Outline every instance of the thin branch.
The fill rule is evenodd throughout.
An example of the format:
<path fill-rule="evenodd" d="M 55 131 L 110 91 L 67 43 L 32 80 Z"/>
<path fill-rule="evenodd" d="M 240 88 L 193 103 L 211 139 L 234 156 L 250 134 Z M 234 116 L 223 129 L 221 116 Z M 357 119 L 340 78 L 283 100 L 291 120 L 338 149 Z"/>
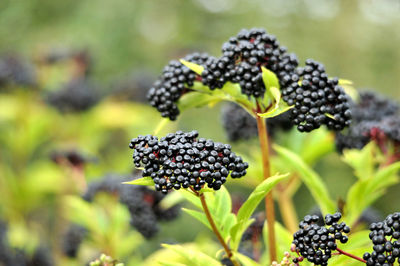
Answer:
<path fill-rule="evenodd" d="M 338 248 L 336 250 L 341 254 L 349 257 L 364 263 L 366 263 L 366 261 L 364 259 L 354 255 L 346 252 Z"/>
<path fill-rule="evenodd" d="M 214 221 L 209 210 L 204 194 L 198 192 L 191 187 L 189 187 L 193 192 L 197 196 L 199 197 L 202 205 L 203 210 L 207 218 L 214 233 L 219 241 L 223 247 L 228 257 L 230 258 L 233 256 L 232 252 L 228 246 L 225 242 Z M 234 260 L 233 263 L 235 263 Z"/>
<path fill-rule="evenodd" d="M 272 192 L 271 190 L 266 196 L 265 201 L 266 215 L 268 231 L 268 245 L 271 261 L 276 261 L 277 259 L 276 249 L 275 226 L 274 228 L 275 220 L 275 215 L 274 204 Z M 268 141 L 268 135 L 266 123 L 265 119 L 261 117 L 256 116 L 257 125 L 260 144 L 262 155 L 263 167 L 263 171 L 264 179 L 270 178 L 269 146 Z"/>

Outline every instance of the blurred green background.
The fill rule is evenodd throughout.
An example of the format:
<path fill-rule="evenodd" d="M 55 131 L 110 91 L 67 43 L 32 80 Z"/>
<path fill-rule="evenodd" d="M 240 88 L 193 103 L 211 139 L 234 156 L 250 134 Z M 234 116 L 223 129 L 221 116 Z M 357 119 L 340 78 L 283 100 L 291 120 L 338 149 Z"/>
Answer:
<path fill-rule="evenodd" d="M 369 88 L 400 101 L 400 0 L 314 0 L 276 1 L 205 0 L 182 1 L 96 0 L 65 1 L 43 0 L 1 0 L 0 5 L 0 54 L 18 54 L 31 61 L 33 65 L 39 65 L 45 55 L 65 51 L 86 51 L 91 58 L 90 79 L 102 95 L 110 95 L 120 81 L 133 76 L 147 75 L 156 77 L 169 60 L 179 58 L 192 51 L 202 51 L 220 57 L 220 45 L 243 28 L 261 27 L 273 34 L 292 52 L 296 53 L 301 63 L 309 57 L 324 63 L 330 75 L 352 80 L 357 89 Z M 90 164 L 85 170 L 87 180 L 92 180 L 108 172 L 131 173 L 131 153 L 127 145 L 133 136 L 151 133 L 161 119 L 156 111 L 144 104 L 121 102 L 106 98 L 90 111 L 72 115 L 60 113 L 44 105 L 43 96 L 45 92 L 54 90 L 69 78 L 68 66 L 58 65 L 55 70 L 41 66 L 37 71 L 39 83 L 34 92 L 16 91 L 0 94 L 0 132 L 1 136 L 0 175 L 10 177 L 1 185 L 8 192 L 9 180 L 16 178 L 31 180 L 32 187 L 8 193 L 8 200 L 1 201 L 0 214 L 16 220 L 31 220 L 30 207 L 25 205 L 32 195 L 20 198 L 25 192 L 36 189 L 37 182 L 51 182 L 47 187 L 38 189 L 37 202 L 32 203 L 35 211 L 57 206 L 57 195 L 61 192 L 53 187 L 69 183 L 68 178 L 51 164 L 48 154 L 54 149 L 67 147 L 82 150 L 98 159 L 97 164 Z M 178 128 L 184 130 L 197 129 L 201 135 L 220 141 L 227 142 L 220 120 L 219 112 L 220 104 L 213 108 L 194 109 L 182 114 L 179 121 L 168 126 L 164 132 Z M 350 169 L 339 158 L 339 154 L 331 153 L 316 164 L 316 171 L 324 177 L 334 198 L 340 199 L 355 180 Z M 166 224 L 161 235 L 140 247 L 140 253 L 145 256 L 153 251 L 161 242 L 190 241 L 196 236 L 198 231 L 207 232 L 206 228 L 187 216 L 182 214 L 180 220 Z M 394 199 L 400 188 L 397 184 L 375 206 L 386 215 L 400 205 L 400 198 Z M 315 205 L 307 190 L 302 187 L 295 197 L 300 218 Z M 243 195 L 248 194 L 249 190 L 234 184 L 231 189 Z M 251 153 L 245 144 L 239 143 L 235 147 L 244 153 Z M 186 228 L 182 234 L 182 224 L 193 223 L 193 228 Z M 32 173 L 42 178 L 33 178 Z M 42 235 L 46 230 L 36 234 Z"/>
<path fill-rule="evenodd" d="M 398 48 L 400 41 L 400 2 L 396 0 L 306 0 L 284 1 L 261 0 L 243 1 L 236 0 L 158 1 L 121 0 L 109 1 L 105 0 L 93 1 L 89 0 L 71 1 L 34 0 L 26 1 L 2 0 L 0 4 L 0 52 L 15 50 L 29 56 L 34 56 L 44 50 L 59 48 L 87 48 L 95 60 L 94 77 L 101 82 L 105 82 L 134 68 L 149 68 L 158 73 L 167 61 L 180 56 L 186 52 L 196 50 L 205 51 L 219 57 L 221 44 L 236 33 L 242 28 L 262 27 L 274 35 L 303 61 L 307 58 L 313 58 L 324 63 L 330 74 L 353 80 L 358 88 L 373 88 L 395 97 L 400 97 L 397 87 L 400 82 L 400 52 Z"/>

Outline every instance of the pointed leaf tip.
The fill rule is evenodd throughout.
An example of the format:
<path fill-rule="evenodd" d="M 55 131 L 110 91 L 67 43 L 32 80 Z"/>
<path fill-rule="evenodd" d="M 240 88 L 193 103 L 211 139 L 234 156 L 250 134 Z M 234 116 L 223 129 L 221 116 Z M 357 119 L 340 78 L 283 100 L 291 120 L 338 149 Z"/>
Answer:
<path fill-rule="evenodd" d="M 180 62 L 191 70 L 195 72 L 196 74 L 201 75 L 204 70 L 204 67 L 202 66 L 191 62 L 183 59 L 180 59 Z"/>
<path fill-rule="evenodd" d="M 123 182 L 123 184 L 138 185 L 149 186 L 153 186 L 154 184 L 154 182 L 152 178 L 150 177 L 144 177 L 136 179 L 135 179 L 131 181 Z"/>

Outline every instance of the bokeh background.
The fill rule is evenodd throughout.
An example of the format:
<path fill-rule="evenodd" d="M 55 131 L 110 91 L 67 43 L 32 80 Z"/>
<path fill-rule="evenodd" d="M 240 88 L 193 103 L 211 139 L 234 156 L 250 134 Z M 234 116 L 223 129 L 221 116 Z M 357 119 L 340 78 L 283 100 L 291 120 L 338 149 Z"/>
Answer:
<path fill-rule="evenodd" d="M 158 113 L 146 104 L 144 96 L 167 62 L 194 51 L 202 51 L 219 57 L 221 44 L 243 28 L 260 27 L 275 35 L 292 52 L 296 53 L 301 62 L 310 57 L 324 63 L 330 75 L 352 80 L 356 88 L 375 90 L 395 100 L 400 101 L 400 0 L 394 0 L 263 0 L 244 1 L 236 0 L 149 1 L 131 0 L 91 0 L 69 1 L 37 0 L 22 1 L 2 0 L 0 4 L 0 58 L 16 58 L 23 61 L 28 70 L 20 79 L 29 81 L 0 87 L 0 188 L 0 218 L 10 224 L 13 244 L 25 248 L 33 237 L 35 244 L 57 224 L 57 208 L 60 196 L 74 194 L 65 187 L 73 186 L 69 172 L 53 163 L 49 155 L 56 150 L 78 150 L 94 158 L 84 169 L 85 180 L 90 181 L 109 173 L 128 174 L 132 172 L 131 153 L 128 147 L 129 139 L 140 134 L 150 134 L 161 120 Z M 100 99 L 96 106 L 82 112 L 62 112 L 46 104 L 47 95 L 59 89 L 80 74 L 95 89 Z M 142 241 L 137 256 L 141 260 L 158 248 L 160 242 L 184 242 L 199 238 L 199 233 L 208 234 L 207 229 L 186 215 L 181 215 L 177 221 L 162 225 L 161 233 L 150 241 Z M 166 129 L 198 130 L 202 136 L 225 142 L 227 138 L 220 124 L 220 104 L 212 108 L 195 109 L 182 114 L 178 122 L 168 125 Z M 316 171 L 322 175 L 336 200 L 342 198 L 355 179 L 350 169 L 340 159 L 338 154 L 330 153 L 315 165 Z M 374 206 L 385 215 L 395 210 L 400 204 L 398 185 L 391 188 L 385 196 Z M 307 190 L 301 187 L 295 198 L 299 216 L 303 216 L 315 206 Z M 245 196 L 250 190 L 239 185 L 230 189 Z M 234 146 L 244 153 L 252 153 L 244 142 Z M 77 261 L 61 260 L 63 265 L 80 265 Z M 52 247 L 58 241 L 50 236 Z M 190 223 L 193 227 L 181 226 Z M 28 234 L 33 228 L 35 233 Z"/>

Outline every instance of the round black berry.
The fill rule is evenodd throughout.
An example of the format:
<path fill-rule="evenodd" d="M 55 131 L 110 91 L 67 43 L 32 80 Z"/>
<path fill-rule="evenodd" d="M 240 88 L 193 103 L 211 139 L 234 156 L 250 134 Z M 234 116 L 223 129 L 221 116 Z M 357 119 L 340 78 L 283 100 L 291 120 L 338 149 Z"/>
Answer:
<path fill-rule="evenodd" d="M 179 132 L 169 134 L 159 139 L 152 135 L 140 136 L 131 140 L 130 148 L 134 150 L 133 157 L 133 161 L 136 167 L 143 167 L 142 176 L 147 176 L 152 178 L 155 184 L 156 190 L 166 193 L 171 189 L 187 188 L 190 184 L 195 190 L 200 190 L 206 183 L 209 188 L 216 190 L 220 189 L 221 185 L 226 182 L 226 178 L 229 174 L 233 178 L 238 178 L 244 176 L 248 167 L 247 163 L 243 162 L 242 158 L 233 153 L 229 144 L 225 144 L 214 142 L 210 139 L 198 138 L 198 131 L 187 132 L 177 131 Z"/>
<path fill-rule="evenodd" d="M 400 212 L 396 212 L 387 216 L 383 222 L 372 223 L 370 226 L 370 232 L 369 237 L 373 244 L 373 251 L 370 253 L 366 252 L 362 257 L 367 261 L 366 265 L 392 265 L 396 260 L 399 261 L 400 257 Z"/>
<path fill-rule="evenodd" d="M 293 245 L 295 251 L 301 254 L 301 256 L 316 265 L 328 265 L 328 261 L 331 256 L 333 250 L 337 250 L 337 240 L 341 243 L 345 243 L 349 240 L 345 234 L 350 233 L 350 228 L 344 223 L 339 223 L 342 214 L 338 212 L 334 214 L 329 214 L 325 216 L 325 220 L 323 225 L 317 225 L 320 219 L 318 215 L 308 215 L 300 222 L 299 227 L 300 228 L 294 235 Z"/>

